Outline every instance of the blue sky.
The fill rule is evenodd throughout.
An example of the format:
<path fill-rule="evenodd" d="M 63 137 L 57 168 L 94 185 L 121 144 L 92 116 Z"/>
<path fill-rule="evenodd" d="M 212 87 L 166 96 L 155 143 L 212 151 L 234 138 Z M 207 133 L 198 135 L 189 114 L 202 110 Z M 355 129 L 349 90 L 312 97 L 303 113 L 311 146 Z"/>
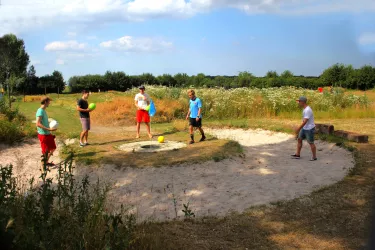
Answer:
<path fill-rule="evenodd" d="M 50 74 L 54 70 L 61 70 L 66 80 L 72 75 L 102 74 L 106 71 L 123 71 L 130 75 L 148 72 L 158 75 L 166 73 L 175 74 L 181 72 L 191 74 L 204 73 L 210 75 L 234 75 L 241 71 L 248 71 L 258 76 L 263 76 L 268 70 L 275 70 L 280 73 L 287 69 L 298 75 L 318 75 L 326 68 L 335 63 L 351 64 L 357 68 L 366 64 L 375 65 L 375 0 L 333 0 L 329 1 L 317 0 L 189 0 L 53 0 L 3 0 L 0 9 L 0 34 L 13 33 L 25 40 L 26 48 L 35 67 L 38 75 Z"/>

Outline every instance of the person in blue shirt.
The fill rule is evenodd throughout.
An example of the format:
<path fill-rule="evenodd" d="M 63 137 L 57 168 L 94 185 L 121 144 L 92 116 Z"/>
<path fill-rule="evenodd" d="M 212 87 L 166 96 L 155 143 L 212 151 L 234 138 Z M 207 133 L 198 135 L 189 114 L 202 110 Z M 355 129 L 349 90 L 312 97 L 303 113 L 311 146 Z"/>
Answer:
<path fill-rule="evenodd" d="M 188 91 L 188 95 L 190 99 L 189 106 L 189 110 L 185 120 L 189 120 L 189 127 L 191 140 L 190 143 L 191 144 L 195 143 L 194 136 L 194 128 L 198 128 L 200 132 L 202 137 L 201 136 L 200 142 L 204 141 L 206 138 L 204 132 L 202 128 L 202 103 L 200 99 L 196 97 L 195 92 L 195 91 L 191 89 L 189 90 Z"/>

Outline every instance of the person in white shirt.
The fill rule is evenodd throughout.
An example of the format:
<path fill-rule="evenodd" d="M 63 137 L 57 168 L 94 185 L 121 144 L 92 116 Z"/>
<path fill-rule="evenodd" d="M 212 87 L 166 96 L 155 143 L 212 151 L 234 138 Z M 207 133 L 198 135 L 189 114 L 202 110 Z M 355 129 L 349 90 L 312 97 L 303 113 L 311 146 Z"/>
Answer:
<path fill-rule="evenodd" d="M 295 159 L 299 159 L 302 147 L 302 142 L 305 138 L 309 144 L 311 148 L 312 153 L 312 157 L 309 161 L 315 161 L 317 160 L 316 151 L 316 147 L 314 143 L 315 125 L 314 121 L 314 117 L 312 109 L 307 105 L 307 98 L 303 96 L 302 96 L 297 100 L 300 107 L 303 108 L 303 121 L 296 131 L 297 135 L 298 133 L 297 153 L 291 156 Z"/>
<path fill-rule="evenodd" d="M 143 121 L 146 125 L 149 138 L 152 138 L 152 135 L 150 131 L 150 116 L 147 110 L 147 108 L 150 103 L 150 99 L 149 95 L 145 93 L 145 88 L 143 85 L 139 87 L 140 93 L 138 93 L 135 97 L 135 105 L 137 108 L 137 112 L 136 116 L 137 122 L 137 134 L 136 138 L 140 138 L 140 125 Z"/>

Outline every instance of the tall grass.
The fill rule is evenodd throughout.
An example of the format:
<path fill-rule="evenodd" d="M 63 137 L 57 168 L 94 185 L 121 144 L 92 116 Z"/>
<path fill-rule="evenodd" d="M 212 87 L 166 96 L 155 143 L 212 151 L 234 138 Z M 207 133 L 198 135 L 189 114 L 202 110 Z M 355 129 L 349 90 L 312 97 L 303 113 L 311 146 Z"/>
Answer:
<path fill-rule="evenodd" d="M 225 119 L 268 118 L 300 118 L 301 112 L 296 101 L 302 94 L 308 98 L 308 103 L 313 109 L 317 119 L 375 118 L 375 95 L 373 91 L 361 92 L 346 91 L 336 87 L 332 93 L 326 88 L 322 94 L 317 91 L 291 87 L 282 87 L 280 88 L 266 88 L 262 89 L 252 88 L 239 88 L 227 90 L 220 88 L 201 88 L 195 89 L 198 97 L 202 99 L 203 105 L 203 115 L 204 119 L 220 120 Z M 134 105 L 134 95 L 140 91 L 137 89 L 133 89 L 126 92 L 116 92 L 94 93 L 90 96 L 89 102 L 97 102 L 97 109 L 90 114 L 95 123 L 106 125 L 118 125 L 133 124 L 135 120 L 136 109 Z M 152 122 L 169 122 L 175 119 L 184 118 L 187 112 L 189 102 L 186 88 L 174 88 L 155 86 L 147 86 L 146 91 L 151 97 L 155 103 L 157 111 L 156 115 L 152 118 Z M 81 97 L 78 93 L 73 95 L 60 95 L 59 99 L 53 96 L 54 100 L 53 105 L 75 112 L 76 100 Z M 41 98 L 32 96 L 25 99 L 31 101 Z"/>
<path fill-rule="evenodd" d="M 96 110 L 90 113 L 90 115 L 94 122 L 99 124 L 106 125 L 119 125 L 132 124 L 136 122 L 136 108 L 134 102 L 134 97 L 130 96 L 126 96 L 121 98 L 115 98 L 114 100 L 107 102 L 98 104 Z M 152 122 L 170 122 L 176 118 L 180 118 L 183 113 L 183 108 L 182 103 L 177 100 L 165 99 L 154 99 L 155 104 L 157 108 L 157 115 L 154 117 L 152 117 Z"/>
<path fill-rule="evenodd" d="M 262 89 L 252 88 L 239 88 L 227 90 L 221 88 L 211 89 L 204 88 L 196 89 L 197 96 L 203 100 L 203 115 L 205 118 L 220 119 L 272 117 L 286 117 L 290 118 L 295 117 L 298 113 L 298 118 L 301 112 L 296 101 L 302 95 L 308 97 L 308 102 L 317 115 L 317 118 L 321 113 L 323 118 L 352 118 L 375 117 L 375 107 L 366 95 L 355 95 L 350 92 L 346 92 L 342 89 L 335 89 L 332 94 L 328 91 L 321 92 L 299 88 L 289 87 L 282 87 L 280 88 L 266 88 Z M 181 88 L 174 88 L 147 86 L 147 91 L 152 98 L 162 100 L 174 100 L 178 101 L 182 112 L 187 112 L 188 106 L 187 89 Z M 130 96 L 135 95 L 139 90 L 134 89 L 125 93 Z M 183 113 L 177 112 L 179 118 L 183 117 Z"/>
<path fill-rule="evenodd" d="M 28 187 L 22 186 L 14 175 L 12 166 L 0 166 L 0 173 L 2 180 L 0 184 L 0 244 L 3 249 L 87 249 L 128 249 L 132 240 L 135 223 L 134 215 L 128 215 L 123 207 L 117 211 L 109 211 L 110 206 L 107 201 L 108 186 L 102 185 L 98 182 L 92 186 L 87 176 L 79 182 L 73 177 L 72 155 L 63 164 L 59 166 L 57 180 L 53 183 L 45 164 L 40 179 L 40 183 L 35 183 L 32 178 Z"/>

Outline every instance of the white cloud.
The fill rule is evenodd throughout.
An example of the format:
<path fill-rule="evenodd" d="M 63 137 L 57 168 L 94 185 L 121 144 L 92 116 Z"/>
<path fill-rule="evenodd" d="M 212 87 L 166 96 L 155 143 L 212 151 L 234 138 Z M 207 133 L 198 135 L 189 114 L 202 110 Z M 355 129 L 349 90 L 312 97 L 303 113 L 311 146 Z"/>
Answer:
<path fill-rule="evenodd" d="M 39 28 L 49 25 L 53 25 L 57 23 L 66 23 L 68 24 L 80 22 L 87 23 L 93 22 L 102 24 L 104 23 L 128 21 L 142 21 L 150 19 L 163 17 L 172 18 L 183 18 L 190 17 L 197 14 L 221 8 L 233 8 L 238 9 L 250 14 L 257 13 L 272 13 L 289 15 L 302 14 L 313 14 L 339 12 L 355 13 L 366 12 L 375 12 L 375 1 L 371 0 L 306 0 L 302 1 L 294 0 L 185 0 L 92 0 L 55 0 L 51 1 L 47 0 L 2 0 L 2 4 L 0 8 L 0 34 L 8 32 L 18 33 L 18 32 L 27 31 L 31 28 Z"/>
<path fill-rule="evenodd" d="M 64 65 L 65 63 L 65 61 L 61 59 L 57 59 L 56 62 L 56 64 L 60 65 Z"/>
<path fill-rule="evenodd" d="M 107 41 L 100 43 L 100 47 L 116 51 L 133 52 L 157 52 L 167 50 L 172 48 L 173 44 L 158 38 L 143 37 L 137 38 L 130 36 L 125 36 L 115 40 Z"/>
<path fill-rule="evenodd" d="M 77 41 L 73 40 L 69 41 L 55 41 L 50 43 L 45 46 L 45 51 L 69 51 L 84 50 L 87 46 L 86 44 L 82 43 L 78 43 Z"/>
<path fill-rule="evenodd" d="M 375 32 L 372 33 L 368 32 L 367 33 L 363 33 L 359 38 L 358 40 L 359 44 L 364 45 L 370 45 L 375 44 Z"/>

